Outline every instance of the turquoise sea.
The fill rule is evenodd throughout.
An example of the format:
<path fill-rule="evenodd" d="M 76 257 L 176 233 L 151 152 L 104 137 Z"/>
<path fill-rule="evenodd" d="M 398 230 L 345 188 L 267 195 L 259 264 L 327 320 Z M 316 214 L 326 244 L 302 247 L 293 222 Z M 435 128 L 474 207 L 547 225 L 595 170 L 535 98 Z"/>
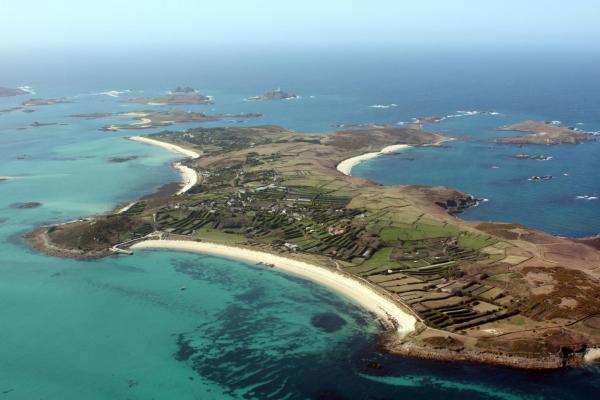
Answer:
<path fill-rule="evenodd" d="M 600 201 L 576 199 L 600 194 L 598 143 L 547 148 L 494 147 L 488 140 L 496 135 L 493 127 L 530 118 L 559 121 L 589 130 L 600 130 L 600 78 L 596 71 L 598 58 L 590 54 L 454 52 L 367 50 L 250 52 L 244 49 L 233 52 L 169 52 L 159 55 L 105 53 L 13 54 L 0 65 L 0 87 L 31 86 L 38 98 L 67 98 L 72 103 L 34 107 L 35 113 L 0 112 L 0 176 L 15 177 L 0 185 L 0 399 L 388 399 L 421 397 L 431 399 L 577 399 L 592 396 L 600 390 L 600 369 L 598 365 L 546 374 L 467 364 L 452 364 L 395 357 L 377 352 L 377 326 L 370 315 L 345 299 L 317 285 L 267 269 L 230 260 L 182 252 L 138 251 L 134 256 L 82 261 L 46 257 L 31 250 L 20 236 L 34 227 L 106 212 L 180 178 L 169 166 L 178 155 L 124 139 L 139 131 L 101 132 L 98 127 L 119 119 L 81 120 L 68 114 L 141 109 L 121 102 L 127 97 L 160 94 L 178 85 L 190 85 L 215 98 L 215 105 L 179 107 L 209 113 L 263 112 L 264 116 L 247 124 L 274 123 L 298 130 L 316 132 L 333 130 L 336 124 L 377 122 L 394 124 L 424 115 L 453 115 L 459 110 L 495 111 L 502 114 L 453 117 L 428 127 L 466 140 L 441 148 L 414 149 L 370 161 L 356 168 L 355 173 L 383 183 L 444 184 L 490 200 L 464 214 L 465 218 L 517 221 L 560 235 L 583 236 L 600 232 Z M 279 86 L 302 97 L 296 101 L 249 103 L 242 99 Z M 510 156 L 519 153 L 552 155 L 551 161 L 516 160 Z M 0 99 L 0 110 L 16 106 L 29 96 Z M 555 180 L 533 183 L 528 176 L 554 174 Z M 22 202 L 41 202 L 40 208 L 18 209 L 13 205 Z M 109 163 L 111 157 L 140 156 L 125 163 Z M 34 128 L 29 125 L 35 122 L 60 124 Z M 368 368 L 370 361 L 382 364 L 382 369 Z M 120 91 L 117 98 L 101 92 Z"/>

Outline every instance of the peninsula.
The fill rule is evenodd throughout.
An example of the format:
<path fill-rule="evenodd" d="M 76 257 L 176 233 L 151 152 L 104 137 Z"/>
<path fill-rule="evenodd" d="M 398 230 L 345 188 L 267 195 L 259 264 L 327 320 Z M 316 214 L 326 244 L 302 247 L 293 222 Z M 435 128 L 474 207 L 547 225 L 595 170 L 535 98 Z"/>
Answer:
<path fill-rule="evenodd" d="M 460 220 L 453 214 L 476 200 L 448 187 L 406 186 L 385 186 L 347 175 L 341 166 L 346 160 L 394 146 L 419 146 L 440 144 L 449 138 L 423 130 L 415 124 L 407 127 L 373 126 L 324 134 L 303 134 L 275 126 L 200 128 L 151 134 L 139 140 L 185 154 L 188 158 L 178 163 L 196 176 L 194 183 L 187 180 L 179 194 L 140 200 L 111 214 L 60 225 L 44 226 L 27 235 L 34 247 L 51 255 L 71 257 L 99 257 L 151 248 L 171 248 L 212 253 L 272 265 L 332 287 L 350 297 L 378 316 L 387 329 L 381 338 L 381 346 L 392 353 L 425 358 L 493 363 L 515 367 L 544 369 L 578 365 L 591 358 L 600 346 L 600 251 L 588 243 L 555 237 L 520 225 Z"/>
<path fill-rule="evenodd" d="M 581 131 L 574 128 L 561 126 L 558 121 L 553 122 L 545 121 L 535 121 L 529 120 L 512 125 L 508 125 L 496 129 L 500 131 L 511 131 L 526 132 L 528 135 L 503 137 L 495 139 L 495 143 L 508 144 L 529 144 L 544 145 L 567 144 L 576 144 L 594 139 L 594 135 L 590 133 Z"/>

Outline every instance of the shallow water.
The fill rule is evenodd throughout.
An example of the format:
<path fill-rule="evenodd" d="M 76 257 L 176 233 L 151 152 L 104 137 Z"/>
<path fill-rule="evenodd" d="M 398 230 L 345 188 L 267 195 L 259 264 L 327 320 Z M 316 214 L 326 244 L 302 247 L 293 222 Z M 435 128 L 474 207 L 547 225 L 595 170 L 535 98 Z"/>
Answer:
<path fill-rule="evenodd" d="M 138 250 L 134 256 L 82 261 L 46 257 L 31 251 L 19 236 L 40 224 L 63 221 L 106 212 L 180 177 L 168 166 L 178 155 L 122 138 L 139 132 L 102 133 L 97 128 L 116 119 L 86 121 L 66 116 L 75 113 L 137 109 L 119 100 L 142 92 L 122 93 L 121 98 L 92 94 L 113 89 L 143 91 L 144 95 L 161 93 L 178 84 L 190 84 L 215 97 L 215 106 L 192 106 L 180 108 L 208 112 L 264 112 L 264 117 L 247 123 L 278 123 L 298 130 L 325 131 L 340 123 L 399 122 L 420 115 L 446 114 L 462 108 L 499 109 L 505 117 L 479 116 L 446 121 L 432 128 L 473 139 L 442 149 L 416 149 L 363 164 L 356 170 L 377 179 L 377 168 L 399 171 L 389 178 L 399 182 L 444 183 L 491 200 L 465 214 L 470 218 L 521 218 L 515 208 L 538 207 L 530 198 L 546 192 L 554 211 L 562 209 L 564 220 L 549 212 L 547 226 L 592 232 L 597 210 L 590 200 L 586 224 L 580 224 L 580 203 L 571 204 L 573 195 L 593 193 L 596 144 L 542 150 L 555 156 L 552 162 L 512 161 L 512 147 L 488 149 L 489 126 L 531 116 L 569 121 L 577 117 L 591 126 L 598 118 L 587 104 L 598 95 L 592 81 L 581 107 L 570 113 L 542 99 L 534 108 L 529 94 L 523 94 L 511 110 L 503 82 L 483 82 L 491 73 L 482 69 L 470 78 L 448 63 L 457 78 L 442 90 L 443 78 L 434 66 L 419 69 L 413 59 L 370 54 L 371 62 L 344 63 L 355 56 L 337 60 L 319 55 L 299 65 L 280 55 L 272 55 L 272 62 L 230 58 L 208 67 L 204 59 L 165 61 L 154 69 L 139 69 L 140 64 L 122 67 L 129 59 L 77 60 L 69 64 L 49 58 L 42 76 L 32 63 L 20 64 L 12 58 L 1 66 L 4 86 L 32 85 L 40 97 L 70 97 L 74 103 L 36 108 L 30 115 L 18 112 L 0 114 L 0 175 L 17 177 L 0 185 L 0 399 L 203 398 L 266 398 L 377 399 L 406 397 L 496 399 L 537 398 L 574 399 L 592 395 L 600 389 L 600 374 L 596 366 L 554 373 L 530 373 L 486 366 L 450 364 L 394 357 L 376 352 L 376 326 L 371 316 L 331 291 L 272 270 L 225 259 L 180 252 Z M 247 103 L 242 99 L 280 85 L 303 96 L 298 100 L 270 103 Z M 532 174 L 557 173 L 568 167 L 569 178 L 536 184 L 521 180 Z M 502 184 L 509 189 L 520 188 L 519 207 L 502 203 Z M 12 204 L 33 201 L 43 203 L 38 209 L 14 209 Z M 20 130 L 35 121 L 69 124 Z M 23 98 L 0 99 L 0 109 L 17 105 Z M 525 78 L 509 70 L 505 80 L 525 84 Z M 140 156 L 126 163 L 109 163 L 110 157 Z M 398 103 L 398 107 L 375 109 L 368 105 Z M 559 90 L 541 85 L 540 96 Z M 382 369 L 367 368 L 368 361 L 380 362 Z M 561 205 L 555 201 L 562 192 L 567 200 Z M 232 61 L 249 63 L 243 71 Z M 555 66 L 545 74 L 559 74 L 561 69 Z M 432 164 L 436 173 L 417 167 Z M 486 168 L 488 164 L 499 164 L 500 169 Z"/>
<path fill-rule="evenodd" d="M 497 136 L 523 134 L 516 132 L 498 132 L 493 128 L 535 117 L 523 115 L 506 114 L 498 116 L 470 116 L 447 120 L 427 127 L 461 140 L 447 143 L 442 147 L 413 148 L 367 161 L 354 168 L 352 174 L 386 184 L 419 184 L 448 186 L 486 200 L 477 207 L 467 210 L 460 217 L 472 220 L 491 220 L 520 223 L 557 235 L 579 237 L 600 234 L 600 180 L 597 172 L 600 168 L 600 142 L 595 141 L 577 145 L 540 146 L 532 145 L 511 145 L 495 144 L 490 141 Z M 513 157 L 518 154 L 541 155 L 553 157 L 547 161 L 520 159 Z M 531 176 L 552 175 L 553 179 L 546 181 L 530 181 Z M 585 129 L 596 130 L 597 126 L 587 124 Z"/>

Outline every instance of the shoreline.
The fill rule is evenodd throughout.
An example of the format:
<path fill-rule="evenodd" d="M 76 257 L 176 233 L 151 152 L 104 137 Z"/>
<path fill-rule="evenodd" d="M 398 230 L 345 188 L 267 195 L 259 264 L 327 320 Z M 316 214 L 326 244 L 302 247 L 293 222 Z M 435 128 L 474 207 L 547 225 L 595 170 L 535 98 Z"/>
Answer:
<path fill-rule="evenodd" d="M 579 347 L 572 358 L 566 358 L 554 353 L 526 356 L 519 353 L 512 353 L 502 347 L 489 350 L 479 349 L 471 343 L 459 350 L 451 348 L 440 348 L 434 343 L 421 342 L 421 333 L 428 328 L 424 321 L 406 305 L 392 294 L 354 276 L 338 271 L 326 262 L 309 257 L 307 262 L 301 261 L 303 257 L 286 256 L 286 253 L 257 250 L 241 245 L 216 244 L 209 242 L 181 239 L 183 240 L 147 240 L 132 245 L 130 249 L 158 249 L 196 252 L 263 264 L 314 282 L 333 290 L 375 315 L 377 320 L 386 328 L 382 333 L 394 340 L 384 340 L 384 350 L 390 354 L 442 361 L 473 362 L 500 365 L 522 369 L 554 369 L 582 365 L 583 361 L 590 362 L 599 356 L 597 347 L 585 353 Z M 379 152 L 368 153 L 344 160 L 337 165 L 337 170 L 350 176 L 352 167 L 365 160 L 411 147 L 403 143 L 385 147 Z M 81 258 L 89 258 L 102 257 L 113 253 L 101 250 L 86 254 L 79 252 L 75 249 L 67 250 L 63 255 L 58 247 L 52 245 L 45 234 L 42 241 L 38 240 L 38 246 L 48 248 L 53 255 Z M 143 137 L 134 137 L 129 139 L 161 147 L 194 158 L 201 157 L 198 153 L 170 143 Z M 174 167 L 188 168 L 197 176 L 192 168 L 186 167 L 180 162 L 175 162 Z M 344 166 L 350 169 L 344 173 Z"/>
<path fill-rule="evenodd" d="M 161 147 L 172 152 L 184 155 L 188 158 L 195 159 L 199 158 L 201 154 L 192 150 L 184 148 L 180 146 L 165 142 L 140 136 L 132 136 L 127 139 L 155 146 Z M 195 185 L 198 183 L 198 176 L 196 171 L 189 167 L 184 165 L 180 162 L 173 163 L 173 167 L 179 171 L 182 179 L 182 183 L 183 187 L 175 195 L 181 195 L 185 193 Z M 124 208 L 120 212 L 126 211 L 134 203 Z"/>
<path fill-rule="evenodd" d="M 396 153 L 411 147 L 413 147 L 405 144 L 397 144 L 384 147 L 381 151 L 377 152 L 371 152 L 360 155 L 343 160 L 337 164 L 336 169 L 343 174 L 348 176 L 352 176 L 351 172 L 353 168 L 361 163 L 370 159 L 376 158 L 383 155 Z"/>
<path fill-rule="evenodd" d="M 188 251 L 214 255 L 222 257 L 238 259 L 247 262 L 271 264 L 277 269 L 303 278 L 329 288 L 351 300 L 356 304 L 373 313 L 381 320 L 394 327 L 399 336 L 404 336 L 414 331 L 417 321 L 415 317 L 402 309 L 394 302 L 354 279 L 322 267 L 285 257 L 264 252 L 233 246 L 204 242 L 197 242 L 178 240 L 147 240 L 133 245 L 130 249 L 155 249 Z"/>
<path fill-rule="evenodd" d="M 173 152 L 185 155 L 186 157 L 194 159 L 199 158 L 201 154 L 192 150 L 184 148 L 180 146 L 165 142 L 140 136 L 131 136 L 127 138 L 130 140 L 161 147 Z"/>

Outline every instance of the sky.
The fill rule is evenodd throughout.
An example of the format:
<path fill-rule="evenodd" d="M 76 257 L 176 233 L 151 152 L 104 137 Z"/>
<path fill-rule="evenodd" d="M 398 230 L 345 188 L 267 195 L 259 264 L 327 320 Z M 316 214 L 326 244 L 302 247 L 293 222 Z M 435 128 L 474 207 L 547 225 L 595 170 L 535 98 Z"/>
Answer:
<path fill-rule="evenodd" d="M 98 0 L 0 0 L 0 49 L 70 48 L 75 47 L 157 48 L 163 46 L 196 47 L 217 46 L 313 46 L 317 47 L 362 45 L 371 46 L 441 46 L 445 45 L 480 46 L 597 46 L 600 41 L 600 0 L 318 0 Z"/>

